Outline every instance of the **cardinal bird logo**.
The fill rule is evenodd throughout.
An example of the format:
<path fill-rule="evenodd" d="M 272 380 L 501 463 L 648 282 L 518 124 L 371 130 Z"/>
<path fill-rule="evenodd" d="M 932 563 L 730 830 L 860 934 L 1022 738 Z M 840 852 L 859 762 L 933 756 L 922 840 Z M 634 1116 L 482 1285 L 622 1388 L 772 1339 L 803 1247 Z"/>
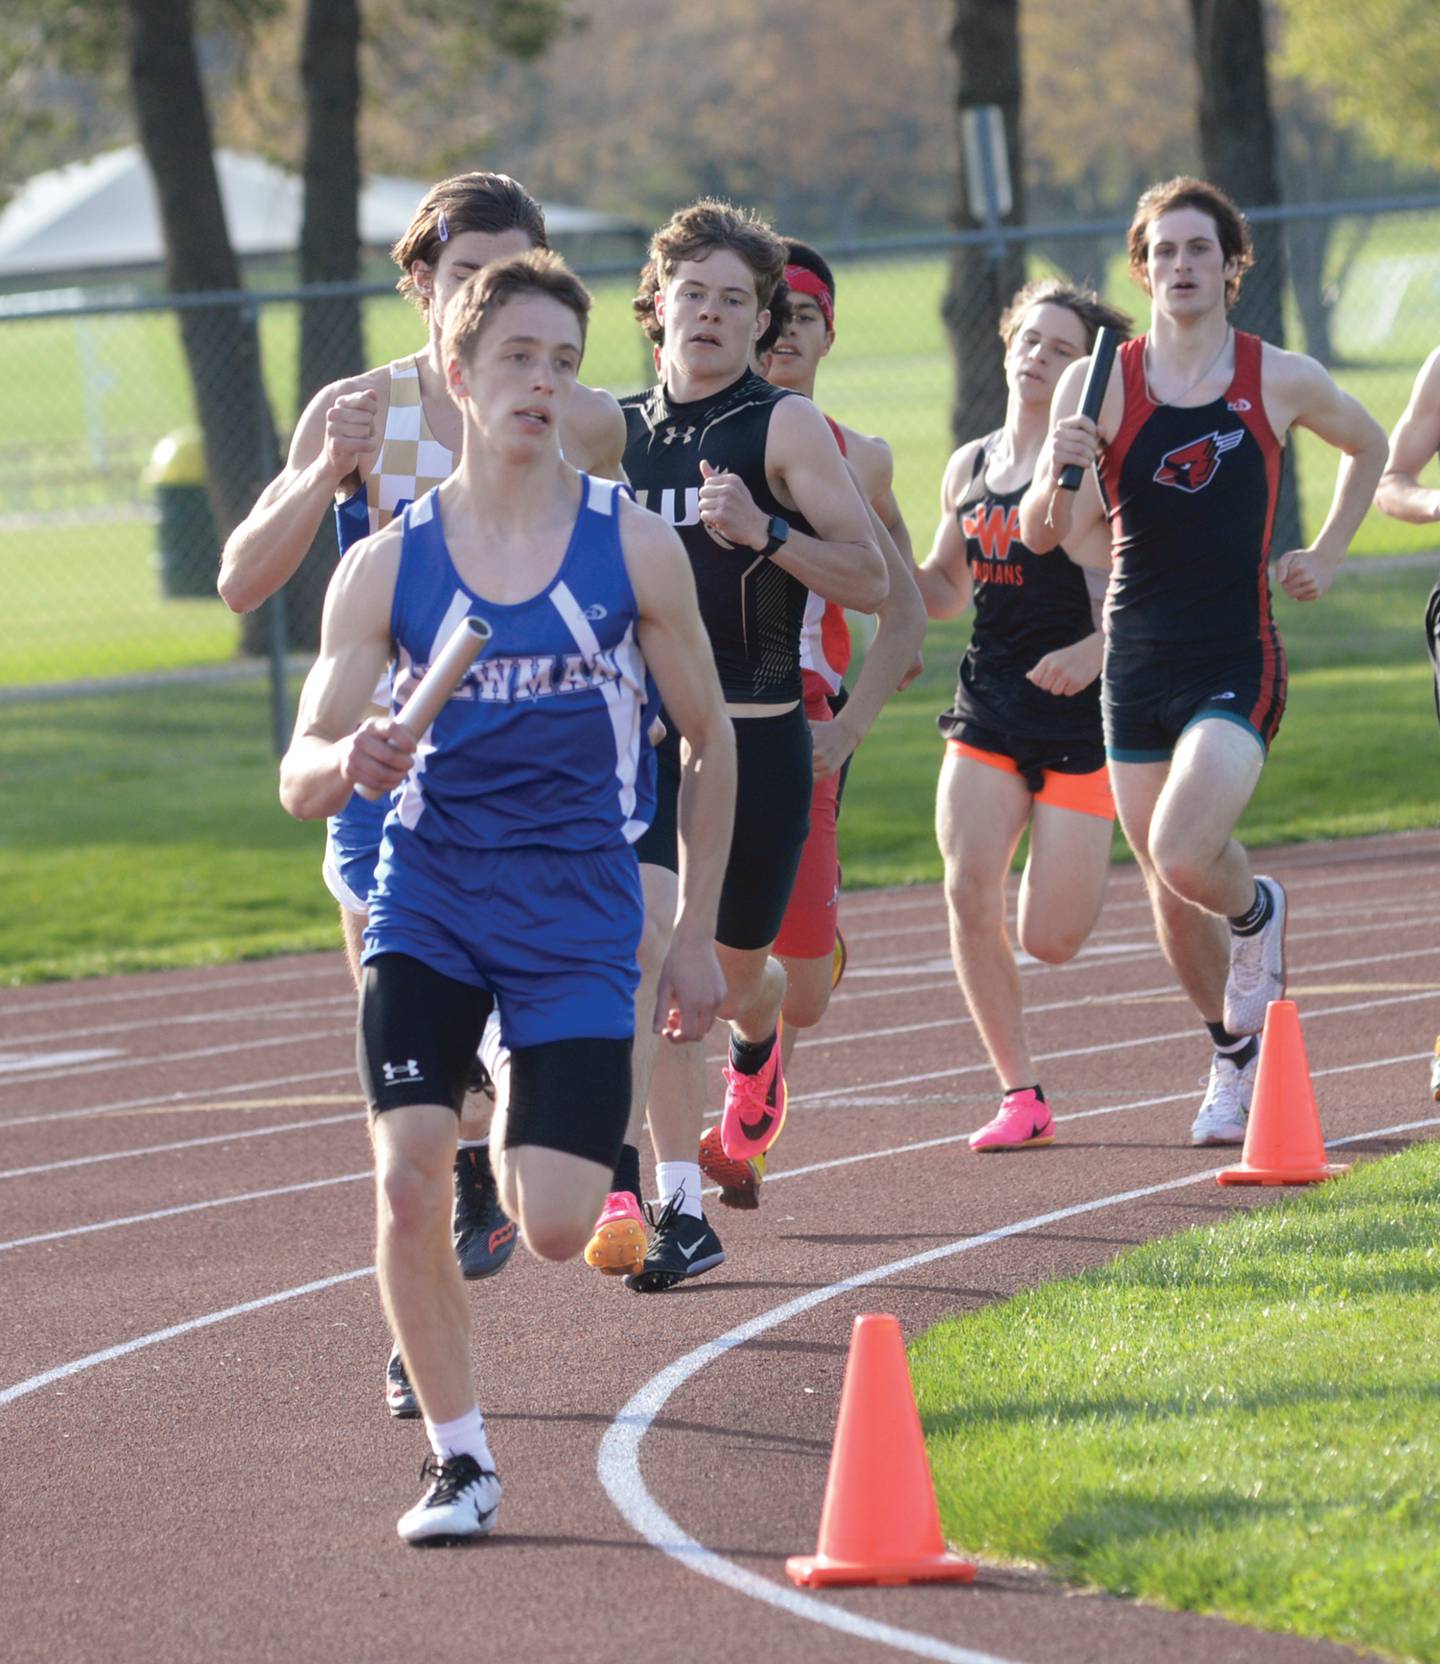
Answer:
<path fill-rule="evenodd" d="M 1217 472 L 1221 456 L 1240 444 L 1245 434 L 1245 428 L 1223 434 L 1215 432 L 1171 450 L 1163 456 L 1153 478 L 1156 483 L 1193 493 L 1206 487 Z"/>

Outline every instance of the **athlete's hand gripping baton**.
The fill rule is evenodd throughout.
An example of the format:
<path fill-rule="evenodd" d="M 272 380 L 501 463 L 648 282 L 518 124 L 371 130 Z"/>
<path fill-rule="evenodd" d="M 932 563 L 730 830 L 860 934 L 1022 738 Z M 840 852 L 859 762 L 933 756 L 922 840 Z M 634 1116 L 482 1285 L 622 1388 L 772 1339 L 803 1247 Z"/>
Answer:
<path fill-rule="evenodd" d="M 468 616 L 462 620 L 394 719 L 407 728 L 418 740 L 433 723 L 492 634 L 491 626 L 482 618 Z M 362 797 L 373 802 L 385 794 L 381 789 L 359 786 L 357 790 Z"/>
<path fill-rule="evenodd" d="M 1101 327 L 1097 332 L 1082 392 L 1080 414 L 1095 423 L 1098 419 L 1108 386 L 1115 352 L 1119 339 L 1118 333 L 1111 328 Z M 1061 489 L 1074 492 L 1079 490 L 1084 471 L 1079 463 L 1071 463 L 1064 468 L 1059 482 Z"/>

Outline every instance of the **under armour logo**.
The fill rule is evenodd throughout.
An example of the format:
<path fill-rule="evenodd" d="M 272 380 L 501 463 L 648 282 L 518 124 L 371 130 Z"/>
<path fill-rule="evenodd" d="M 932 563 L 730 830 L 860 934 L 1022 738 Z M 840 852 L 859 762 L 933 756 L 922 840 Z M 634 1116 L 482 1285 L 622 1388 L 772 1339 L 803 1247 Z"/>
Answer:
<path fill-rule="evenodd" d="M 697 429 L 692 424 L 686 427 L 683 434 L 679 434 L 676 427 L 672 425 L 664 436 L 663 441 L 668 447 L 678 436 L 682 443 L 689 445 Z"/>
<path fill-rule="evenodd" d="M 393 1084 L 399 1080 L 419 1081 L 425 1079 L 416 1059 L 411 1058 L 400 1064 L 389 1062 L 383 1063 L 382 1068 L 387 1084 Z"/>

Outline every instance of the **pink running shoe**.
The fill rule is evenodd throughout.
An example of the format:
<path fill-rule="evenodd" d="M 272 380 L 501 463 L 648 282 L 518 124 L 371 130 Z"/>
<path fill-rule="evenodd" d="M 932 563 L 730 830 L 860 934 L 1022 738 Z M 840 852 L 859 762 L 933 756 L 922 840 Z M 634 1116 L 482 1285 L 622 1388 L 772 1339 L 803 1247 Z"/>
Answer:
<path fill-rule="evenodd" d="M 1033 1089 L 1027 1088 L 1009 1093 L 1004 1097 L 998 1114 L 989 1122 L 972 1134 L 968 1142 L 971 1149 L 981 1153 L 1000 1150 L 1011 1150 L 1047 1145 L 1054 1141 L 1053 1120 L 1049 1108 Z"/>
<path fill-rule="evenodd" d="M 584 1251 L 584 1259 L 587 1264 L 607 1275 L 637 1274 L 642 1269 L 649 1244 L 646 1222 L 637 1198 L 628 1191 L 610 1193 L 598 1218 L 591 1238 Z"/>
<path fill-rule="evenodd" d="M 749 1160 L 764 1154 L 779 1137 L 786 1117 L 787 1095 L 783 1074 L 781 1036 L 778 1029 L 767 1063 L 755 1075 L 743 1073 L 727 1064 L 723 1072 L 726 1083 L 725 1105 L 720 1125 L 720 1141 L 724 1154 L 737 1161 Z"/>

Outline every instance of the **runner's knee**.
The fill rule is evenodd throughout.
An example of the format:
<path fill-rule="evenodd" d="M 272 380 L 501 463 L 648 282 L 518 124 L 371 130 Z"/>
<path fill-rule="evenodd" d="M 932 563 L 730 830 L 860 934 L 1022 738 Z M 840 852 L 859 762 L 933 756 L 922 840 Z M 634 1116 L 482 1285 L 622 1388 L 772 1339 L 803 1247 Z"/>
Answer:
<path fill-rule="evenodd" d="M 989 931 L 999 928 L 1003 921 L 1003 891 L 988 874 L 983 876 L 958 863 L 949 863 L 946 868 L 945 891 L 947 906 L 951 917 L 961 930 L 967 933 Z"/>
<path fill-rule="evenodd" d="M 1019 924 L 1018 937 L 1020 947 L 1030 957 L 1046 964 L 1061 965 L 1074 959 L 1089 932 L 1079 926 L 1052 916 L 1043 920 L 1032 919 L 1022 914 Z"/>
<path fill-rule="evenodd" d="M 434 1229 L 436 1217 L 447 1217 L 452 1183 L 452 1164 L 448 1161 L 442 1164 L 427 1162 L 392 1150 L 383 1158 L 377 1173 L 377 1184 L 381 1230 L 393 1238 L 419 1238 Z"/>

